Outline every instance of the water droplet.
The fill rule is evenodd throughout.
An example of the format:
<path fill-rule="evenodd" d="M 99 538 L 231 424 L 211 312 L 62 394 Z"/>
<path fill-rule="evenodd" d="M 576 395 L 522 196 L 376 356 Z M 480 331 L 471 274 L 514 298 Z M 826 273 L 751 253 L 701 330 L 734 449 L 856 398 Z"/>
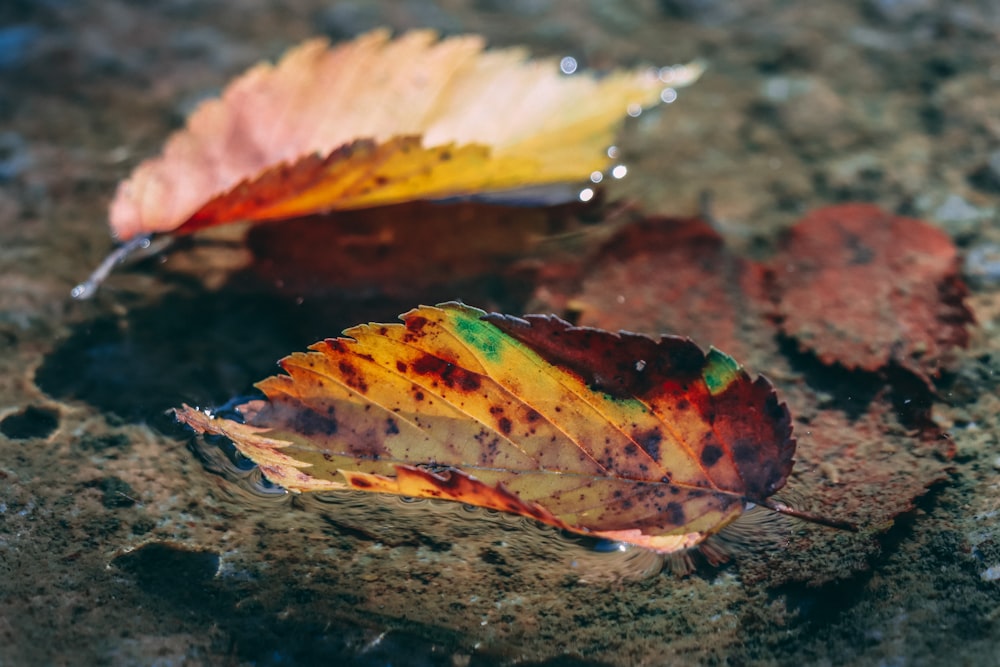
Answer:
<path fill-rule="evenodd" d="M 562 73 L 568 75 L 575 73 L 577 70 L 578 64 L 575 58 L 568 56 L 562 58 L 559 65 Z"/>
<path fill-rule="evenodd" d="M 596 183 L 594 184 L 600 183 L 603 179 L 603 173 L 600 171 L 595 171 L 591 173 L 590 178 L 591 182 Z"/>
<path fill-rule="evenodd" d="M 624 164 L 619 164 L 614 167 L 611 171 L 611 175 L 616 179 L 621 179 L 625 177 L 627 173 L 627 168 Z"/>
<path fill-rule="evenodd" d="M 593 550 L 599 553 L 605 553 L 624 552 L 628 549 L 624 543 L 601 538 L 592 546 Z"/>
<path fill-rule="evenodd" d="M 661 93 L 660 98 L 663 103 L 669 104 L 675 101 L 678 96 L 677 91 L 673 88 L 668 87 L 664 89 Z"/>
<path fill-rule="evenodd" d="M 585 188 L 579 192 L 579 198 L 581 202 L 588 202 L 592 200 L 595 194 L 593 189 L 589 188 Z"/>

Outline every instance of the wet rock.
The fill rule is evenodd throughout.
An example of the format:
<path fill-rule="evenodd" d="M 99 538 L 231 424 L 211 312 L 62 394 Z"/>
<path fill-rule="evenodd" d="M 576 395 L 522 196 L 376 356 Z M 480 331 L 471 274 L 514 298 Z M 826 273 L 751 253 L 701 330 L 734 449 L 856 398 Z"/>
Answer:
<path fill-rule="evenodd" d="M 986 164 L 973 171 L 969 176 L 968 180 L 971 185 L 984 192 L 992 194 L 1000 194 L 1000 149 L 990 154 L 989 158 Z"/>
<path fill-rule="evenodd" d="M 794 98 L 802 95 L 808 92 L 812 85 L 806 80 L 792 78 L 784 76 L 774 76 L 764 81 L 761 90 L 761 94 L 767 101 L 778 104 L 784 103 Z"/>
<path fill-rule="evenodd" d="M 31 49 L 41 35 L 41 30 L 38 26 L 27 24 L 13 25 L 0 28 L 0 69 L 11 69 L 20 65 L 29 58 Z"/>
<path fill-rule="evenodd" d="M 869 13 L 881 20 L 892 25 L 900 25 L 908 23 L 917 18 L 930 12 L 934 4 L 932 0 L 868 0 L 867 7 Z"/>
<path fill-rule="evenodd" d="M 98 452 L 103 452 L 107 450 L 120 450 L 129 446 L 130 442 L 128 436 L 120 433 L 98 435 L 84 434 L 79 441 L 79 446 L 83 449 Z"/>
<path fill-rule="evenodd" d="M 215 71 L 239 70 L 262 58 L 260 51 L 230 38 L 224 31 L 207 26 L 186 27 L 171 33 L 168 44 L 170 48 L 175 50 L 178 58 L 197 62 L 201 67 L 209 67 Z"/>
<path fill-rule="evenodd" d="M 12 180 L 33 164 L 27 143 L 21 135 L 13 132 L 0 132 L 0 183 Z"/>
<path fill-rule="evenodd" d="M 153 542 L 117 557 L 112 561 L 112 565 L 134 576 L 141 588 L 154 595 L 174 600 L 203 597 L 205 584 L 214 578 L 219 568 L 220 556 L 212 551 L 195 550 L 176 544 Z"/>
<path fill-rule="evenodd" d="M 721 25 L 730 23 L 746 14 L 744 3 L 727 2 L 726 0 L 660 0 L 659 5 L 663 14 L 672 18 L 695 21 L 707 25 Z"/>
<path fill-rule="evenodd" d="M 992 243 L 985 243 L 974 246 L 967 253 L 964 264 L 964 275 L 974 286 L 985 288 L 994 288 L 1000 285 L 1000 244 Z"/>
<path fill-rule="evenodd" d="M 135 492 L 131 486 L 123 480 L 117 477 L 112 476 L 101 479 L 96 486 L 103 492 L 102 504 L 109 509 L 113 509 L 133 506 L 136 502 L 134 497 Z"/>
<path fill-rule="evenodd" d="M 640 13 L 636 3 L 622 1 L 610 2 L 606 0 L 590 0 L 590 10 L 597 21 L 608 30 L 628 34 L 639 28 L 644 18 Z"/>
<path fill-rule="evenodd" d="M 943 16 L 951 27 L 975 34 L 994 35 L 1000 27 L 1000 8 L 993 2 L 986 1 L 976 2 L 954 3 L 943 3 L 944 7 Z"/>
<path fill-rule="evenodd" d="M 968 236 L 975 233 L 982 223 L 992 218 L 992 211 L 974 206 L 958 195 L 951 193 L 931 214 L 932 219 L 943 227 L 954 237 Z"/>
<path fill-rule="evenodd" d="M 1000 543 L 996 540 L 988 538 L 972 546 L 972 556 L 985 566 L 980 575 L 982 581 L 992 582 L 1000 580 Z"/>
<path fill-rule="evenodd" d="M 553 3 L 552 0 L 477 0 L 476 5 L 477 9 L 488 12 L 500 12 L 529 17 L 535 17 L 544 15 L 550 12 Z"/>
<path fill-rule="evenodd" d="M 862 26 L 856 26 L 849 29 L 848 38 L 855 45 L 878 52 L 901 52 L 907 48 L 907 40 L 899 35 L 889 31 Z"/>
<path fill-rule="evenodd" d="M 377 8 L 366 3 L 352 2 L 337 3 L 318 12 L 315 17 L 316 28 L 331 38 L 338 40 L 348 39 L 378 27 L 383 23 Z"/>
<path fill-rule="evenodd" d="M 132 524 L 132 533 L 135 535 L 144 535 L 148 533 L 156 527 L 156 522 L 148 517 L 141 517 Z"/>
<path fill-rule="evenodd" d="M 997 294 L 978 292 L 981 346 L 939 397 L 963 407 L 966 426 L 951 431 L 963 457 L 952 475 L 872 550 L 824 533 L 821 557 L 795 562 L 837 574 L 845 584 L 830 604 L 810 590 L 781 591 L 750 583 L 748 561 L 676 582 L 667 574 L 624 586 L 562 584 L 551 564 L 567 553 L 522 539 L 520 548 L 492 546 L 510 565 L 496 566 L 479 559 L 476 547 L 521 534 L 502 523 L 481 534 L 465 527 L 438 531 L 454 546 L 444 553 L 412 540 L 430 521 L 359 511 L 341 524 L 400 538 L 399 546 L 353 536 L 339 527 L 314 528 L 306 512 L 269 508 L 249 515 L 245 498 L 215 494 L 180 441 L 129 424 L 156 418 L 181 401 L 218 404 L 247 391 L 284 354 L 364 320 L 382 321 L 426 299 L 398 303 L 360 296 L 349 304 L 284 306 L 246 289 L 241 296 L 161 299 L 165 283 L 159 270 L 117 274 L 117 287 L 86 308 L 66 306 L 65 292 L 90 269 L 108 243 L 103 221 L 106 199 L 130 162 L 155 152 L 178 120 L 174 103 L 225 80 L 230 46 L 213 52 L 211 30 L 267 59 L 309 34 L 420 24 L 409 3 L 359 0 L 245 3 L 13 0 L 0 3 L 0 26 L 39 24 L 46 32 L 16 69 L 0 70 L 0 128 L 24 139 L 0 147 L 0 228 L 0 350 L 3 417 L 27 406 L 23 378 L 49 354 L 37 381 L 74 405 L 48 441 L 0 439 L 0 659 L 5 664 L 463 664 L 489 664 L 473 642 L 505 640 L 518 650 L 504 661 L 526 665 L 562 653 L 561 664 L 582 664 L 581 654 L 613 664 L 801 664 L 827 654 L 846 664 L 922 664 L 944 654 L 966 664 L 991 664 L 997 653 L 997 581 L 983 582 L 981 574 L 999 566 L 996 507 L 998 400 Z M 918 217 L 929 218 L 954 193 L 973 206 L 995 206 L 1000 184 L 991 163 L 1000 95 L 995 39 L 996 1 L 937 2 L 923 15 L 920 0 L 870 0 L 838 4 L 708 0 L 633 0 L 641 17 L 660 12 L 615 48 L 588 3 L 546 0 L 470 0 L 437 4 L 495 44 L 529 43 L 543 53 L 583 55 L 609 67 L 627 58 L 711 58 L 707 77 L 666 115 L 649 150 L 637 150 L 624 187 L 647 188 L 660 213 L 694 213 L 701 189 L 715 192 L 721 217 L 763 244 L 798 212 L 833 200 L 816 182 L 820 174 L 890 208 L 931 192 Z M 846 150 L 823 153 L 825 138 L 789 137 L 783 123 L 800 97 L 772 100 L 757 95 L 764 76 L 828 83 L 851 115 Z M 107 510 L 96 486 L 77 504 L 80 480 L 67 472 L 83 462 L 90 480 L 116 475 L 134 485 L 143 508 Z M 846 417 L 823 422 L 805 412 L 797 428 L 803 451 L 853 430 Z M 998 252 L 989 221 L 964 249 L 967 277 L 990 263 L 975 250 Z M 884 451 L 887 462 L 930 468 L 931 445 L 909 458 L 905 435 L 892 434 Z M 235 575 L 212 577 L 214 555 L 162 542 L 170 538 L 222 553 Z M 160 558 L 141 549 L 106 565 L 113 550 L 155 539 Z M 821 491 L 836 484 L 804 464 L 798 474 Z M 842 386 L 853 404 L 869 389 L 855 380 Z M 738 132 L 744 121 L 761 129 L 753 147 Z M 765 119 L 745 114 L 754 101 L 772 110 Z M 437 297 L 480 303 L 466 289 Z M 326 26 L 314 19 L 335 5 L 340 13 Z M 776 216 L 770 188 L 783 193 L 784 212 Z M 805 372 L 795 387 L 810 387 L 818 373 Z M 881 488 L 866 501 L 880 507 L 888 494 Z M 203 294 L 176 279 L 165 287 Z M 841 485 L 858 488 L 837 469 Z"/>
<path fill-rule="evenodd" d="M 823 173 L 821 180 L 823 184 L 835 198 L 850 199 L 862 199 L 871 198 L 870 186 L 876 181 L 880 181 L 884 173 L 884 169 L 881 161 L 876 153 L 868 151 L 859 153 L 849 154 L 831 161 Z"/>
<path fill-rule="evenodd" d="M 125 327 L 115 318 L 106 317 L 81 325 L 48 356 L 36 373 L 36 384 L 52 397 L 70 397 L 100 406 L 103 413 L 113 413 L 128 421 L 146 421 L 167 432 L 173 429 L 174 419 L 165 411 L 183 402 L 201 405 L 220 405 L 235 395 L 246 394 L 255 374 L 266 374 L 285 350 L 300 347 L 315 333 L 303 335 L 294 331 L 295 306 L 261 298 L 250 300 L 235 297 L 221 301 L 207 294 L 190 301 L 178 296 L 150 309 L 132 309 Z M 88 447 L 115 446 L 121 441 L 89 441 Z M 340 331 L 344 326 L 317 326 L 318 331 Z M 268 311 L 282 315 L 266 316 Z"/>
<path fill-rule="evenodd" d="M 767 79 L 761 84 L 759 108 L 767 115 L 771 115 L 779 128 L 796 143 L 800 151 L 809 156 L 817 156 L 844 149 L 856 140 L 856 133 L 846 104 L 830 84 L 818 77 L 797 77 L 775 76 Z"/>
<path fill-rule="evenodd" d="M 6 436 L 13 439 L 45 438 L 52 434 L 59 426 L 59 414 L 52 409 L 29 406 L 23 410 L 6 417 L 0 422 L 0 431 Z"/>

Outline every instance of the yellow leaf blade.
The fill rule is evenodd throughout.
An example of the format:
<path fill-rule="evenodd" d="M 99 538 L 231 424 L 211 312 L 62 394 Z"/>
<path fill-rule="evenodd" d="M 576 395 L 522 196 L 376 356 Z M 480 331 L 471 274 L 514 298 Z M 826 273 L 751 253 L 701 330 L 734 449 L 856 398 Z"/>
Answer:
<path fill-rule="evenodd" d="M 473 35 L 438 40 L 432 31 L 414 31 L 391 40 L 388 31 L 378 30 L 331 48 L 324 40 L 310 40 L 293 49 L 275 64 L 258 64 L 229 85 L 220 98 L 206 101 L 193 113 L 184 129 L 171 136 L 161 156 L 143 162 L 119 187 L 109 212 L 112 229 L 122 241 L 147 233 L 182 231 L 239 219 L 276 219 L 324 211 L 584 179 L 608 165 L 606 149 L 629 106 L 647 107 L 657 103 L 664 86 L 653 69 L 613 73 L 601 78 L 585 75 L 563 76 L 553 60 L 528 61 L 522 49 L 485 50 L 482 39 Z M 694 81 L 701 70 L 694 66 L 670 83 L 674 87 Z M 360 143 L 369 148 L 365 157 L 344 158 L 344 152 Z M 215 213 L 230 212 L 224 217 L 207 215 L 202 209 L 221 197 L 229 206 L 214 206 Z M 416 140 L 422 147 L 407 154 L 397 149 Z M 439 160 L 442 152 L 451 153 L 453 161 Z M 373 177 L 376 164 L 385 171 Z M 284 192 L 277 186 L 286 178 Z"/>
<path fill-rule="evenodd" d="M 752 380 L 731 358 L 714 350 L 705 355 L 686 339 L 667 337 L 657 341 L 645 337 L 574 328 L 554 318 L 533 316 L 527 320 L 489 314 L 458 303 L 406 312 L 403 324 L 371 324 L 348 329 L 348 338 L 328 339 L 281 361 L 286 374 L 265 380 L 258 385 L 268 398 L 243 407 L 247 425 L 209 418 L 185 406 L 177 416 L 197 429 L 225 435 L 279 483 L 295 490 L 342 488 L 454 500 L 521 514 L 570 531 L 616 539 L 663 551 L 687 548 L 739 518 L 748 502 L 762 502 L 783 484 L 791 468 L 794 449 L 788 414 L 764 379 Z"/>

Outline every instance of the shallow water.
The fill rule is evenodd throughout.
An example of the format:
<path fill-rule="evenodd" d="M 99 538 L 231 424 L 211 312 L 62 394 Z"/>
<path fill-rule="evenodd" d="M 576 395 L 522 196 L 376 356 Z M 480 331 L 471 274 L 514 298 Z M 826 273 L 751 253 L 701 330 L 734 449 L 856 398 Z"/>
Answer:
<path fill-rule="evenodd" d="M 17 1 L 0 7 L 0 624 L 0 664 L 223 664 L 300 665 L 339 661 L 367 665 L 560 664 L 996 664 L 1000 599 L 1000 399 L 1000 283 L 987 261 L 1000 243 L 999 10 L 993 2 L 865 1 L 843 3 L 721 2 L 710 0 L 313 2 L 245 2 L 231 8 L 197 0 L 146 3 Z M 952 471 L 897 520 L 876 528 L 863 549 L 837 535 L 807 554 L 782 554 L 779 547 L 684 577 L 659 571 L 659 558 L 637 550 L 606 552 L 528 521 L 455 505 L 367 497 L 294 498 L 270 488 L 176 425 L 167 410 L 182 403 L 217 406 L 249 393 L 280 357 L 361 321 L 388 321 L 414 305 L 460 298 L 483 308 L 519 312 L 531 307 L 537 272 L 604 231 L 593 209 L 523 217 L 523 238 L 554 234 L 533 260 L 508 271 L 514 255 L 496 256 L 485 273 L 463 264 L 392 287 L 380 282 L 274 286 L 272 277 L 214 271 L 225 252 L 240 263 L 246 250 L 224 244 L 149 257 L 116 273 L 92 302 L 74 302 L 67 295 L 111 247 L 105 210 L 116 181 L 158 148 L 193 106 L 247 66 L 318 32 L 341 40 L 378 25 L 483 33 L 493 45 L 525 44 L 537 55 L 567 56 L 590 67 L 708 60 L 709 72 L 674 102 L 631 121 L 619 142 L 629 173 L 606 193 L 658 214 L 695 215 L 709 194 L 713 220 L 731 245 L 751 255 L 767 254 L 779 232 L 813 207 L 855 199 L 932 222 L 950 234 L 963 254 L 978 323 L 970 349 L 942 381 L 933 414 L 957 445 Z M 856 421 L 881 387 L 873 377 L 820 372 L 790 351 L 786 373 Z M 363 223 L 356 221 L 357 253 L 369 252 Z M 258 247 L 277 242 L 261 231 Z"/>

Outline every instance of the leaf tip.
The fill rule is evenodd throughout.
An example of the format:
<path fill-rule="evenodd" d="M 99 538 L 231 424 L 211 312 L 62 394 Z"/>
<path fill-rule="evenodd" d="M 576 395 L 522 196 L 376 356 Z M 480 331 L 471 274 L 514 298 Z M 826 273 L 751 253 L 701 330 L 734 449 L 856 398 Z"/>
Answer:
<path fill-rule="evenodd" d="M 714 396 L 724 391 L 742 375 L 744 369 L 734 358 L 712 346 L 706 356 L 706 360 L 703 372 L 703 377 L 710 393 Z"/>

